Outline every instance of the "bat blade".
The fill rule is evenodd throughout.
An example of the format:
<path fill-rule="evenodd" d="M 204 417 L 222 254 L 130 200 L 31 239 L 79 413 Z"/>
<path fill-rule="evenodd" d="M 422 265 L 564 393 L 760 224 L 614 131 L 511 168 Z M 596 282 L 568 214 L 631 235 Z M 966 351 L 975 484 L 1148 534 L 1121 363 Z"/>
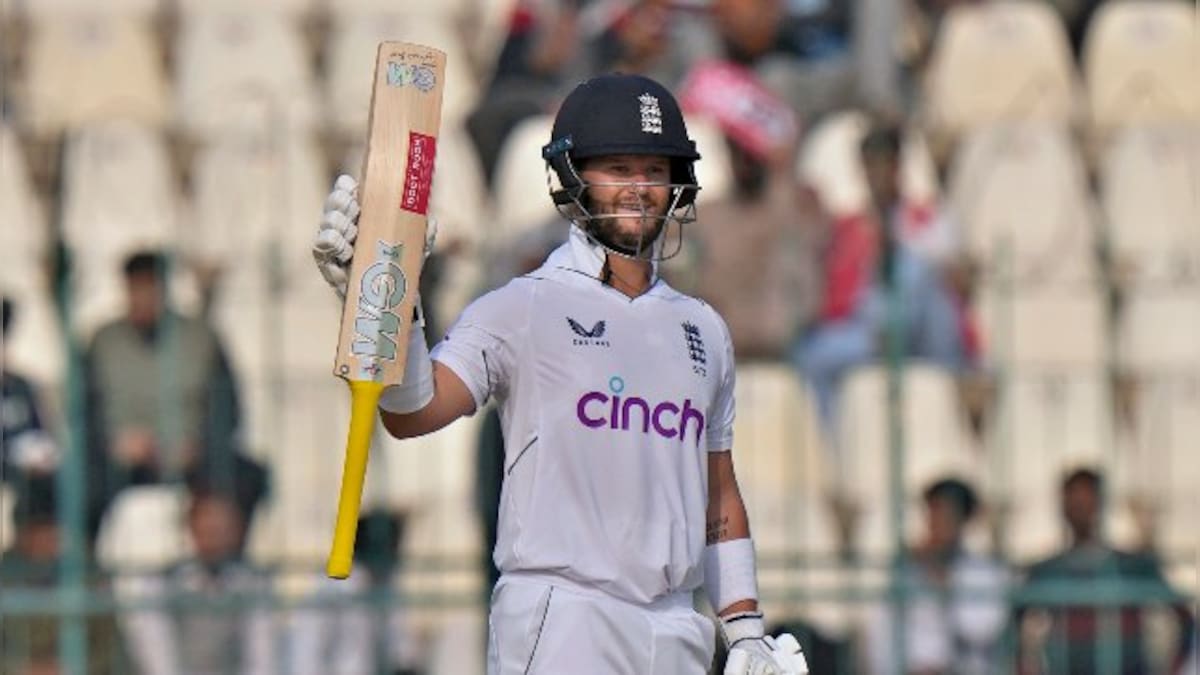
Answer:
<path fill-rule="evenodd" d="M 409 332 L 421 269 L 439 126 L 445 71 L 445 55 L 436 49 L 413 43 L 383 42 L 378 47 L 370 108 L 368 137 L 359 192 L 361 211 L 333 373 L 351 383 L 352 411 L 334 540 L 326 571 L 332 578 L 346 578 L 350 571 L 361 492 L 379 397 L 384 387 L 401 383 L 406 361 Z"/>

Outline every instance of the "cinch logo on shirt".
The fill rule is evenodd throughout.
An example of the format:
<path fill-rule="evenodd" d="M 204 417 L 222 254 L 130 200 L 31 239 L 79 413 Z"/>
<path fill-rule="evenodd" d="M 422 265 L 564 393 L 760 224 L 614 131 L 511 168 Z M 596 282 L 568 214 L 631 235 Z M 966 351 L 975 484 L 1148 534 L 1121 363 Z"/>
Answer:
<path fill-rule="evenodd" d="M 653 404 L 637 396 L 620 396 L 625 386 L 623 379 L 614 375 L 608 383 L 611 394 L 599 391 L 591 391 L 584 394 L 578 399 L 576 406 L 577 419 L 584 425 L 594 429 L 604 427 L 614 430 L 628 431 L 631 427 L 646 434 L 653 432 L 668 439 L 681 438 L 694 425 L 697 443 L 705 427 L 705 416 L 691 405 L 691 399 L 685 399 L 681 405 L 668 401 Z"/>

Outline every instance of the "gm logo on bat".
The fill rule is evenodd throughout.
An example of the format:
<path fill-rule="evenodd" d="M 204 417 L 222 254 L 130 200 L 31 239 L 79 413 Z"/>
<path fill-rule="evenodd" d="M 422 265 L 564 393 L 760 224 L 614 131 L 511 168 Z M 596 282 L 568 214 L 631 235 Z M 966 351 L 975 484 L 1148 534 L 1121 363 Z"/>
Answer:
<path fill-rule="evenodd" d="M 425 64 L 412 64 L 389 61 L 387 71 L 387 81 L 389 86 L 400 87 L 407 85 L 412 85 L 422 92 L 428 92 L 433 89 L 437 81 L 435 69 Z"/>
<path fill-rule="evenodd" d="M 396 311 L 406 296 L 407 288 L 407 279 L 399 264 L 403 249 L 403 243 L 393 244 L 378 239 L 376 243 L 376 258 L 361 277 L 355 324 L 355 334 L 350 353 L 360 358 L 361 376 L 367 379 L 378 379 L 381 369 L 380 360 L 395 361 L 400 323 Z"/>

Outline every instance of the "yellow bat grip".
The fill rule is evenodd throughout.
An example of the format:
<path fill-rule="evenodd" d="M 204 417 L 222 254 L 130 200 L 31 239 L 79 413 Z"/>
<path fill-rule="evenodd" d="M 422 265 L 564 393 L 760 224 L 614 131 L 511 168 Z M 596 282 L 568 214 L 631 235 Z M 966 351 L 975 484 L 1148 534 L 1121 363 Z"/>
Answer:
<path fill-rule="evenodd" d="M 337 516 L 331 552 L 327 562 L 326 572 L 330 578 L 344 579 L 349 576 L 352 564 L 358 517 L 371 440 L 376 421 L 378 403 L 385 385 L 379 382 L 354 380 L 349 382 L 351 393 L 351 415 Z"/>

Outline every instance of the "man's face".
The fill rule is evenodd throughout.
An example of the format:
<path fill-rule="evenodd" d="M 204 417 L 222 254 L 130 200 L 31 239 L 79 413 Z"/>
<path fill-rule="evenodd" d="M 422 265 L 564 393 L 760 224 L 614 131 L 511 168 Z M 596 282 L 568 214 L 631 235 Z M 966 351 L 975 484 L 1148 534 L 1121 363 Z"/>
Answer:
<path fill-rule="evenodd" d="M 128 316 L 131 322 L 141 328 L 147 328 L 155 325 L 161 315 L 164 300 L 163 296 L 162 285 L 154 273 L 136 273 L 127 277 Z"/>
<path fill-rule="evenodd" d="M 580 175 L 588 185 L 588 206 L 592 216 L 598 218 L 593 225 L 606 242 L 632 254 L 647 252 L 662 230 L 671 197 L 670 178 L 670 162 L 666 157 L 630 155 L 613 155 L 586 160 Z"/>
<path fill-rule="evenodd" d="M 1092 485 L 1083 481 L 1075 481 L 1066 486 L 1062 495 L 1062 505 L 1064 517 L 1075 537 L 1091 537 L 1097 529 L 1100 510 L 1100 499 L 1099 495 Z"/>
<path fill-rule="evenodd" d="M 866 153 L 862 159 L 862 163 L 868 187 L 871 193 L 873 201 L 877 204 L 890 205 L 898 201 L 900 197 L 899 178 L 899 159 L 887 153 Z"/>
<path fill-rule="evenodd" d="M 236 506 L 228 499 L 209 497 L 200 498 L 192 505 L 189 515 L 189 525 L 196 557 L 204 562 L 217 563 L 227 559 L 237 551 L 242 537 L 243 520 Z"/>
<path fill-rule="evenodd" d="M 957 506 L 952 500 L 940 497 L 935 497 L 927 501 L 928 533 L 930 544 L 939 551 L 949 550 L 958 544 L 962 536 L 964 523 L 963 518 Z"/>

